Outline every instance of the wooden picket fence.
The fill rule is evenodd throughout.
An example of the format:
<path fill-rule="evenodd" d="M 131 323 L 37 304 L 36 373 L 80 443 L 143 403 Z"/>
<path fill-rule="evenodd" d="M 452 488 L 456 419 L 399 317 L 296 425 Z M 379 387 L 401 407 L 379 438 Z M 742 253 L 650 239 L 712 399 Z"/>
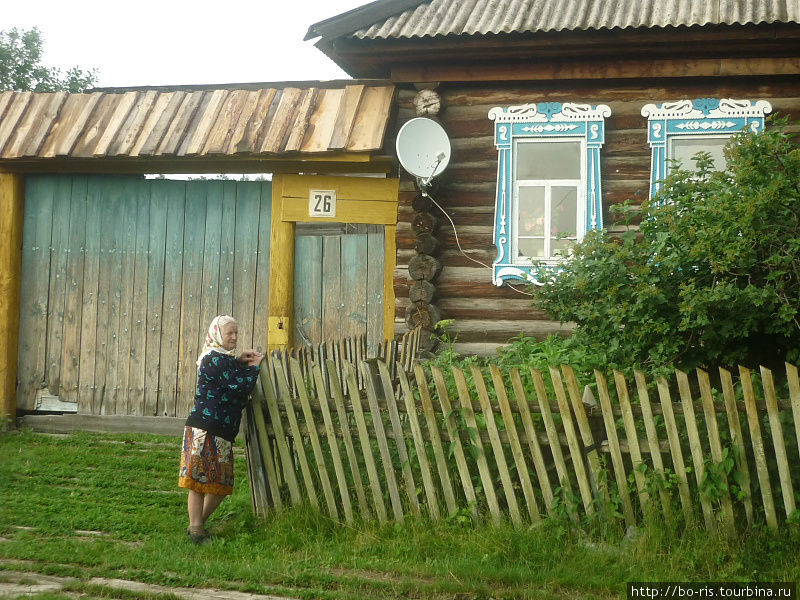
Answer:
<path fill-rule="evenodd" d="M 373 519 L 402 522 L 408 515 L 441 519 L 458 516 L 498 523 L 509 519 L 516 527 L 554 514 L 577 522 L 597 517 L 622 520 L 627 527 L 651 518 L 691 526 L 701 517 L 706 527 L 730 529 L 764 520 L 774 530 L 796 511 L 795 489 L 800 487 L 800 386 L 797 367 L 786 364 L 787 400 L 778 400 L 772 371 L 761 367 L 759 384 L 748 369 L 739 366 L 738 378 L 721 368 L 714 388 L 709 372 L 698 370 L 694 376 L 677 370 L 674 379 L 659 378 L 649 383 L 643 373 L 634 373 L 635 398 L 623 373 L 613 372 L 613 387 L 598 370 L 591 387 L 580 385 L 571 367 L 503 371 L 492 365 L 487 373 L 478 368 L 445 370 L 407 361 L 392 371 L 384 360 L 339 361 L 319 355 L 308 362 L 290 354 L 268 358 L 248 412 L 246 432 L 253 506 L 262 517 L 287 505 L 308 503 L 337 520 Z"/>

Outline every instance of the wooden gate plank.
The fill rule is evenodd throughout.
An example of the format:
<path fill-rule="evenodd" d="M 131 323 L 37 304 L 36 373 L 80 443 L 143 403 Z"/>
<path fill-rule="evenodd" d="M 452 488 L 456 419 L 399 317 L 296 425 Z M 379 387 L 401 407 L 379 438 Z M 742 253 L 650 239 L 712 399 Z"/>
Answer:
<path fill-rule="evenodd" d="M 84 262 L 82 315 L 81 319 L 78 412 L 84 414 L 91 414 L 96 387 L 95 374 L 95 354 L 97 350 L 97 322 L 98 312 L 101 227 L 101 205 L 104 200 L 101 194 L 104 188 L 96 177 L 89 177 L 87 183 L 85 258 Z"/>
<path fill-rule="evenodd" d="M 163 304 L 161 320 L 161 342 L 160 346 L 158 415 L 176 416 L 177 400 L 181 305 L 181 294 L 183 274 L 183 256 L 186 203 L 186 182 L 168 181 L 159 183 L 163 188 L 164 199 L 167 206 L 164 279 L 163 288 Z"/>
<path fill-rule="evenodd" d="M 366 339 L 368 351 L 368 358 L 374 357 L 377 347 L 384 338 L 384 272 L 385 256 L 384 231 L 367 234 L 367 253 L 365 265 L 366 269 Z"/>
<path fill-rule="evenodd" d="M 295 285 L 294 298 L 294 337 L 296 346 L 310 347 L 321 342 L 322 308 L 322 291 L 329 279 L 339 280 L 339 271 L 324 273 L 322 269 L 322 236 L 297 236 L 295 243 L 295 252 L 294 281 Z"/>
<path fill-rule="evenodd" d="M 342 299 L 341 280 L 340 276 L 341 270 L 341 236 L 323 236 L 322 241 L 323 246 L 322 251 L 322 271 L 324 283 L 322 290 L 322 340 L 329 341 L 341 338 Z M 295 294 L 301 291 L 296 289 Z"/>
<path fill-rule="evenodd" d="M 367 236 L 363 234 L 342 235 L 341 242 L 341 291 L 342 297 L 341 336 L 346 337 L 357 336 L 364 333 L 366 326 L 366 279 L 363 275 L 364 260 L 367 255 Z"/>
<path fill-rule="evenodd" d="M 119 322 L 118 337 L 119 349 L 117 357 L 117 384 L 116 409 L 115 414 L 120 415 L 129 414 L 130 408 L 129 400 L 130 396 L 131 335 L 134 281 L 137 216 L 137 206 L 140 202 L 137 187 L 128 177 L 121 181 L 117 179 L 117 185 L 122 185 L 124 191 L 123 199 L 124 227 L 121 237 L 122 244 L 121 269 L 118 274 L 120 282 L 119 305 Z"/>
<path fill-rule="evenodd" d="M 255 291 L 257 270 L 259 223 L 261 202 L 260 197 L 260 184 L 256 182 L 238 182 L 237 189 L 234 270 L 234 316 L 240 323 L 239 343 L 241 348 L 253 348 L 253 334 Z"/>
<path fill-rule="evenodd" d="M 234 233 L 236 225 L 236 201 L 237 187 L 236 182 L 226 181 L 223 183 L 222 216 L 222 225 L 221 230 L 223 234 L 221 238 L 220 253 L 220 278 L 218 294 L 218 314 L 234 315 L 233 305 L 234 287 L 234 260 L 235 238 Z"/>
<path fill-rule="evenodd" d="M 134 267 L 131 315 L 129 389 L 129 415 L 143 415 L 146 384 L 147 325 L 148 287 L 149 282 L 148 253 L 150 234 L 150 200 L 151 182 L 138 180 L 134 183 L 137 193 L 136 235 L 133 258 Z"/>
<path fill-rule="evenodd" d="M 163 323 L 163 316 L 167 227 L 168 189 L 174 189 L 165 185 L 166 182 L 154 181 L 150 183 L 149 215 L 150 219 L 148 227 L 149 234 L 148 247 L 147 299 L 145 369 L 145 386 L 143 415 L 148 416 L 159 416 L 159 378 L 161 350 L 161 334 Z M 170 363 L 174 365 L 174 357 Z"/>
<path fill-rule="evenodd" d="M 67 176 L 57 176 L 55 180 L 55 187 L 53 195 L 53 226 L 50 246 L 51 260 L 47 325 L 46 377 L 45 381 L 50 392 L 55 395 L 59 394 L 63 348 L 63 338 L 66 284 L 66 272 L 68 253 L 69 217 L 70 212 L 72 179 Z"/>
<path fill-rule="evenodd" d="M 116 226 L 101 226 L 99 241 L 97 300 L 97 312 L 95 354 L 91 358 L 94 362 L 94 377 L 91 402 L 91 414 L 100 415 L 105 413 L 104 403 L 106 380 L 106 369 L 109 356 L 109 331 L 111 300 L 112 265 L 115 255 L 112 251 L 116 242 Z M 119 200 L 117 196 L 112 195 L 113 186 L 111 177 L 98 177 L 95 181 L 97 205 L 101 223 L 115 223 Z"/>
<path fill-rule="evenodd" d="M 266 353 L 268 348 L 269 294 L 269 286 L 270 274 L 269 269 L 270 259 L 271 211 L 272 204 L 271 193 L 272 187 L 269 181 L 260 182 L 260 210 L 258 236 L 258 256 L 255 277 L 255 308 L 253 324 L 253 347 L 261 352 Z"/>
<path fill-rule="evenodd" d="M 202 349 L 210 325 L 214 318 L 221 313 L 218 310 L 218 293 L 220 273 L 220 252 L 222 232 L 222 181 L 217 181 L 207 182 L 204 247 L 202 267 L 202 292 L 197 309 L 199 310 L 198 340 L 197 339 L 198 348 Z"/>
<path fill-rule="evenodd" d="M 187 181 L 186 186 L 186 207 L 183 249 L 183 267 L 180 312 L 180 332 L 176 416 L 180 417 L 187 416 L 193 405 L 197 375 L 197 367 L 196 362 L 200 349 L 198 345 L 200 326 L 200 310 L 202 294 L 202 271 L 205 234 L 207 188 L 204 181 Z"/>
<path fill-rule="evenodd" d="M 22 273 L 18 354 L 20 358 L 18 371 L 17 408 L 24 410 L 34 409 L 36 392 L 45 380 L 48 303 L 53 206 L 53 198 L 55 190 L 55 177 L 46 175 L 29 177 L 26 182 L 22 258 Z"/>

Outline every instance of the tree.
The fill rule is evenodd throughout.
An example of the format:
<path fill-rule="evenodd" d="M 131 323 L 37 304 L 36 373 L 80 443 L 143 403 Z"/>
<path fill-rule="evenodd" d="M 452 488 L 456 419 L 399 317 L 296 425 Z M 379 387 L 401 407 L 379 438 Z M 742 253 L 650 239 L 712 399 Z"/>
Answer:
<path fill-rule="evenodd" d="M 639 231 L 632 229 L 619 239 L 604 232 L 592 232 L 576 249 L 550 284 L 538 289 L 533 305 L 559 320 L 577 322 L 574 341 L 602 352 L 612 364 L 654 367 L 672 365 L 684 367 L 762 363 L 773 366 L 784 360 L 795 361 L 800 357 L 800 150 L 786 133 L 786 120 L 776 121 L 762 134 L 739 134 L 726 147 L 727 167 L 724 172 L 714 172 L 709 154 L 695 156 L 697 170 L 674 168 L 655 200 L 643 203 Z"/>
<path fill-rule="evenodd" d="M 96 70 L 85 71 L 77 67 L 70 68 L 64 75 L 58 68 L 44 66 L 40 63 L 43 49 L 43 40 L 37 27 L 29 30 L 13 28 L 7 31 L 0 31 L 0 90 L 51 92 L 56 91 L 81 92 L 95 85 L 96 81 Z"/>

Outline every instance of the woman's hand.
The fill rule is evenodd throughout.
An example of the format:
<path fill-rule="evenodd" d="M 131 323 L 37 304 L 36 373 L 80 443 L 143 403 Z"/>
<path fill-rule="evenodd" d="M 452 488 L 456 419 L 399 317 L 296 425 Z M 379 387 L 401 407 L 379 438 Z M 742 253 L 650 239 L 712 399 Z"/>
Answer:
<path fill-rule="evenodd" d="M 239 362 L 244 364 L 247 366 L 257 366 L 265 356 L 261 353 L 253 349 L 242 351 L 242 353 L 236 358 Z"/>

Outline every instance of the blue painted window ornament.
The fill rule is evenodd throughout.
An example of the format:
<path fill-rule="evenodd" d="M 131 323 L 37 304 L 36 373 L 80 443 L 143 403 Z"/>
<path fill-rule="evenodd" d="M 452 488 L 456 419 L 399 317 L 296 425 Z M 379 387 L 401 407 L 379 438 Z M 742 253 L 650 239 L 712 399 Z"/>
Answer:
<path fill-rule="evenodd" d="M 536 282 L 536 263 L 555 268 L 576 241 L 581 241 L 588 230 L 602 227 L 602 202 L 600 172 L 600 149 L 604 143 L 604 121 L 612 112 L 607 105 L 546 102 L 508 107 L 494 107 L 489 112 L 489 118 L 495 122 L 495 143 L 499 154 L 494 226 L 494 240 L 498 255 L 493 264 L 493 283 L 500 287 L 506 282 Z"/>
<path fill-rule="evenodd" d="M 723 149 L 732 135 L 747 128 L 756 133 L 763 131 L 765 114 L 771 112 L 771 103 L 761 100 L 757 101 L 728 99 L 702 98 L 693 100 L 684 100 L 645 105 L 640 113 L 648 119 L 648 142 L 651 148 L 650 198 L 654 197 L 660 189 L 661 181 L 669 174 L 670 160 L 678 160 L 683 168 L 693 168 L 692 158 L 697 152 L 704 151 L 711 154 L 716 169 L 723 170 L 725 166 Z"/>

